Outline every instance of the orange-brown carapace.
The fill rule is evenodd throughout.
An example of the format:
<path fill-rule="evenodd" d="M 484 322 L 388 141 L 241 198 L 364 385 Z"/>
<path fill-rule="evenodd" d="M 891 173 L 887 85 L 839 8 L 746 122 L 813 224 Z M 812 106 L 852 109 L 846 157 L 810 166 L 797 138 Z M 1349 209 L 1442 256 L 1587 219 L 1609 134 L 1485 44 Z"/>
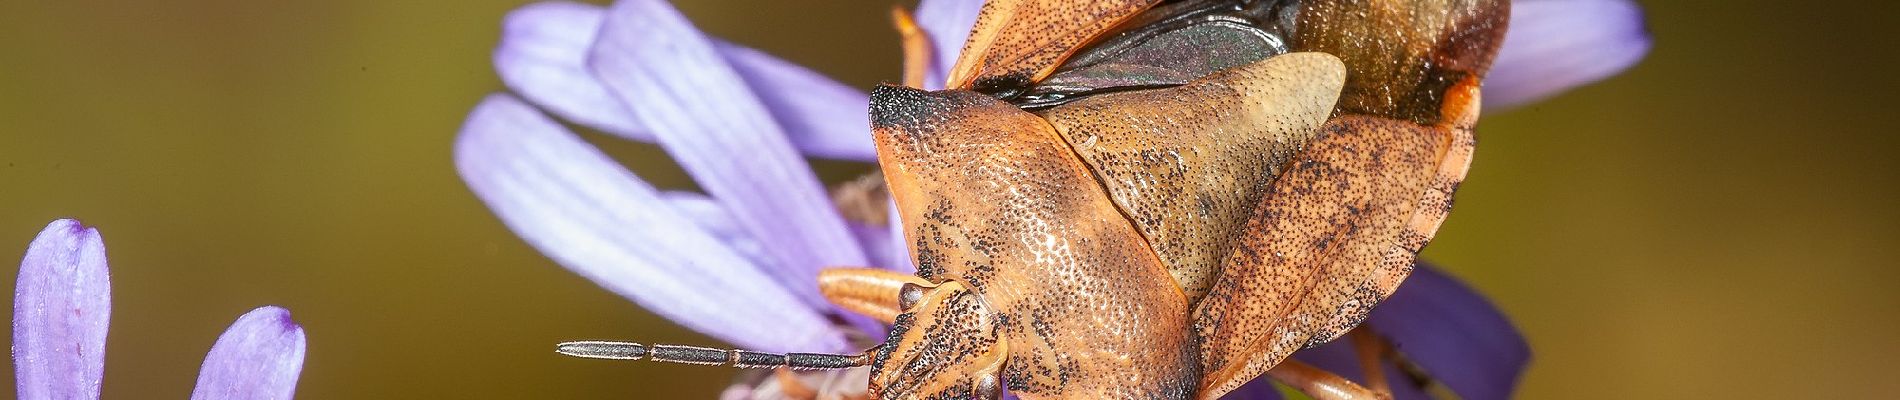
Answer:
<path fill-rule="evenodd" d="M 1264 374 L 1320 398 L 1379 398 L 1384 394 L 1287 359 L 1296 350 L 1332 341 L 1354 328 L 1408 276 L 1414 257 L 1434 234 L 1470 161 L 1481 80 L 1501 40 L 1509 8 L 1507 0 L 1144 0 L 1118 1 L 990 0 L 985 6 L 942 92 L 887 85 L 873 90 L 869 112 L 882 171 L 918 273 L 913 276 L 866 268 L 837 268 L 820 275 L 821 292 L 839 305 L 892 323 L 887 341 L 858 355 L 773 355 L 740 351 L 666 354 L 640 347 L 638 355 L 669 361 L 803 368 L 869 367 L 869 395 L 883 399 L 994 399 L 1006 391 L 1024 399 L 1214 399 Z"/>

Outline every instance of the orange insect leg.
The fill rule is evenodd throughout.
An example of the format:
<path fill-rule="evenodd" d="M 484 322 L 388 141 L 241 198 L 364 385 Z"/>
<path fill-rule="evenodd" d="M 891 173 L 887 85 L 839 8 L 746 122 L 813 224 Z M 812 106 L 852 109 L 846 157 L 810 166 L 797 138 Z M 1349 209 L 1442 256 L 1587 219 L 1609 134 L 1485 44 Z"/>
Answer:
<path fill-rule="evenodd" d="M 902 311 L 899 306 L 898 295 L 904 284 L 909 283 L 927 287 L 936 285 L 914 275 L 874 268 L 828 268 L 819 273 L 819 287 L 822 295 L 835 304 L 848 310 L 871 317 L 887 324 L 891 324 Z"/>
<path fill-rule="evenodd" d="M 1365 384 L 1372 391 L 1389 397 L 1391 393 L 1389 383 L 1385 375 L 1384 362 L 1391 349 L 1385 341 L 1367 328 L 1362 326 L 1353 330 L 1350 334 L 1363 371 Z"/>
<path fill-rule="evenodd" d="M 918 88 L 923 88 L 928 67 L 934 62 L 932 55 L 932 47 L 925 33 L 919 28 L 910 12 L 899 6 L 894 5 L 892 9 L 893 22 L 900 35 L 903 54 L 903 69 L 902 84 L 907 87 Z"/>
<path fill-rule="evenodd" d="M 1298 361 L 1289 359 L 1267 372 L 1268 376 L 1279 382 L 1286 384 L 1318 400 L 1356 400 L 1391 399 L 1390 393 L 1379 393 L 1353 383 L 1342 377 Z"/>

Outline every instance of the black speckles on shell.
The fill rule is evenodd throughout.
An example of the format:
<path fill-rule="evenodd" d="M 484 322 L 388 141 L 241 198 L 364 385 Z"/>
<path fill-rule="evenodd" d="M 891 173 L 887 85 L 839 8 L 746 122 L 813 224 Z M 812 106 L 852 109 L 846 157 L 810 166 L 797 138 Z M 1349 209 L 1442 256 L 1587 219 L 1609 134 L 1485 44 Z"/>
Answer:
<path fill-rule="evenodd" d="M 1311 139 L 1331 112 L 1344 78 L 1343 66 L 1331 56 L 1310 53 L 1284 55 L 1220 72 L 1181 87 L 1097 95 L 1041 112 L 1082 159 L 1163 260 L 1191 302 L 1196 301 L 1219 274 L 1219 260 L 1231 251 L 1233 239 L 1283 165 Z"/>
<path fill-rule="evenodd" d="M 1350 116 L 1329 121 L 1321 135 L 1276 182 L 1262 207 L 1249 222 L 1233 257 L 1227 259 L 1223 277 L 1197 310 L 1196 326 L 1200 336 L 1204 368 L 1211 373 L 1222 370 L 1219 376 L 1254 376 L 1300 348 L 1330 341 L 1361 322 L 1374 305 L 1385 298 L 1409 270 L 1397 264 L 1410 264 L 1412 255 L 1401 243 L 1445 153 L 1444 138 L 1457 132 L 1376 117 Z M 1237 382 L 1221 382 L 1220 388 Z"/>
<path fill-rule="evenodd" d="M 1110 200 L 1084 164 L 1044 120 L 1001 102 L 941 110 L 952 125 L 912 119 L 892 119 L 903 123 L 877 127 L 881 161 L 920 267 L 920 276 L 935 282 L 961 282 L 983 298 L 1011 326 L 1042 320 L 1041 334 L 1027 328 L 1001 327 L 1002 339 L 1011 343 L 1006 369 L 1039 373 L 1027 382 L 1020 376 L 1003 379 L 1023 393 L 1080 398 L 1111 397 L 1156 398 L 1175 389 L 1195 363 L 1186 333 L 1187 305 L 1159 258 Z M 958 97 L 967 95 L 951 91 L 922 93 L 926 97 Z M 918 315 L 919 323 L 941 317 Z"/>

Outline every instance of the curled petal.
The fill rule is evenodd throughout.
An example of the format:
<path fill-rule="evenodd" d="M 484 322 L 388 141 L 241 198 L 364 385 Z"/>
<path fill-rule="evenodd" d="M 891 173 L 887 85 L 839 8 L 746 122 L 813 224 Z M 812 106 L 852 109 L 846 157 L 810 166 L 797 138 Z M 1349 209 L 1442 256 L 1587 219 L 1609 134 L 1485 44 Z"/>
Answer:
<path fill-rule="evenodd" d="M 926 74 L 925 89 L 934 90 L 941 89 L 947 79 L 947 74 L 954 64 L 976 20 L 984 0 L 922 0 L 919 4 L 916 13 L 918 24 L 931 40 L 934 56 L 931 67 Z"/>
<path fill-rule="evenodd" d="M 1535 101 L 1612 76 L 1634 65 L 1646 55 L 1652 44 L 1640 6 L 1629 0 L 1527 0 L 1512 4 L 1510 25 L 1501 49 L 1484 83 L 1483 101 L 1486 109 L 1502 109 Z"/>
<path fill-rule="evenodd" d="M 17 379 L 17 392 L 20 399 L 98 399 L 102 380 L 104 349 L 111 308 L 109 274 L 103 241 L 96 229 L 85 226 L 75 220 L 63 219 L 52 222 L 30 243 L 21 263 L 14 299 L 13 337 L 12 348 Z"/>
<path fill-rule="evenodd" d="M 512 12 L 505 18 L 502 41 L 492 57 L 498 74 L 509 87 L 531 101 L 573 122 L 637 141 L 650 142 L 656 140 L 650 130 L 635 121 L 630 113 L 585 66 L 588 49 L 593 45 L 605 12 L 600 6 L 559 1 L 529 4 Z M 719 52 L 766 106 L 773 117 L 784 127 L 792 144 L 804 154 L 819 157 L 874 162 L 876 153 L 868 136 L 867 95 L 801 67 L 748 48 L 714 40 Z"/>
<path fill-rule="evenodd" d="M 866 259 L 807 164 L 792 151 L 781 130 L 758 99 L 708 41 L 675 10 L 660 0 L 623 0 L 611 7 L 590 56 L 590 67 L 630 109 L 638 122 L 652 130 L 669 153 L 754 237 L 765 243 L 767 251 L 782 263 L 768 271 L 813 308 L 828 306 L 813 284 L 821 267 L 840 265 L 867 265 Z"/>
<path fill-rule="evenodd" d="M 471 113 L 456 144 L 455 157 L 458 170 L 471 188 L 518 235 L 564 266 L 670 320 L 741 347 L 769 351 L 837 351 L 845 346 L 842 334 L 733 249 L 681 213 L 650 186 L 543 115 L 509 95 L 492 95 Z"/>
<path fill-rule="evenodd" d="M 192 396 L 192 400 L 257 399 L 292 399 L 305 356 L 306 340 L 303 329 L 293 321 L 288 310 L 273 306 L 265 306 L 253 310 L 243 315 L 219 337 L 205 359 Z"/>

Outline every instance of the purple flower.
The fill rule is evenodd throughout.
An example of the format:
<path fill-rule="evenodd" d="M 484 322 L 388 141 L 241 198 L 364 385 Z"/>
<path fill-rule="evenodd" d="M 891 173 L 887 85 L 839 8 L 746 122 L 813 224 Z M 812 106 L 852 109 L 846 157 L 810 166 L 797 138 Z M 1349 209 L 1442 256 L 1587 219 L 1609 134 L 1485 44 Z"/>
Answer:
<path fill-rule="evenodd" d="M 704 36 L 662 0 L 623 0 L 608 8 L 562 1 L 530 4 L 507 15 L 502 42 L 493 55 L 496 69 L 513 93 L 489 95 L 469 116 L 454 147 L 457 168 L 472 190 L 517 234 L 562 265 L 678 323 L 741 348 L 775 352 L 856 351 L 846 337 L 883 334 L 881 326 L 831 305 L 816 293 L 816 273 L 826 266 L 873 266 L 909 272 L 907 253 L 893 224 L 880 225 L 843 219 L 802 157 L 806 156 L 871 162 L 876 158 L 868 133 L 867 95 L 759 51 Z M 1529 356 L 1528 347 L 1507 320 L 1480 296 L 1424 264 L 1368 321 L 1414 365 L 1467 399 L 1507 398 Z M 1511 32 L 1486 89 L 1487 107 L 1506 107 L 1557 93 L 1610 75 L 1636 62 L 1650 45 L 1638 9 L 1626 0 L 1524 0 L 1515 5 Z M 657 143 L 684 166 L 707 194 L 659 191 L 575 136 L 541 110 L 575 123 L 632 140 Z M 916 17 L 936 50 L 927 82 L 941 82 L 977 15 L 979 0 L 923 0 Z M 1300 359 L 1357 378 L 1350 346 L 1334 344 L 1300 353 Z M 1274 398 L 1270 385 L 1256 385 L 1245 393 Z M 846 318 L 853 326 L 837 326 L 829 318 Z"/>
<path fill-rule="evenodd" d="M 1634 65 L 1646 55 L 1652 44 L 1640 6 L 1629 0 L 1517 0 L 1512 4 L 1511 17 L 1504 42 L 1485 81 L 1482 96 L 1487 110 L 1506 109 L 1541 100 L 1580 86 L 1613 76 Z"/>
<path fill-rule="evenodd" d="M 104 363 L 104 349 L 111 305 L 109 275 L 102 238 L 97 231 L 74 220 L 57 220 L 47 226 L 30 244 L 22 261 L 14 298 L 13 349 L 19 399 L 99 399 Z M 205 359 L 191 399 L 291 399 L 304 355 L 305 339 L 302 329 L 292 321 L 287 310 L 267 305 L 244 314 L 220 336 Z"/>

